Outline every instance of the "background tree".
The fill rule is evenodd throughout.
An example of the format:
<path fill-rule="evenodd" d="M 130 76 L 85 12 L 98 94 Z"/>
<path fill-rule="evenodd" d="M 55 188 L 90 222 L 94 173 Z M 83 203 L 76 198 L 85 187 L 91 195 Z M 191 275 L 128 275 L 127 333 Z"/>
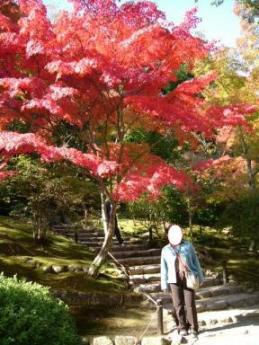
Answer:
<path fill-rule="evenodd" d="M 239 213 L 240 208 L 245 202 L 252 207 L 255 213 L 255 202 L 258 186 L 258 151 L 259 147 L 258 126 L 258 110 L 251 116 L 247 116 L 247 125 L 244 127 L 241 126 L 233 127 L 226 126 L 219 131 L 215 141 L 216 146 L 216 150 L 213 158 L 219 158 L 212 162 L 210 180 L 214 181 L 214 190 L 208 198 L 214 203 L 220 203 L 224 205 L 225 211 L 223 218 L 225 224 L 231 224 L 231 217 L 232 215 L 233 227 L 236 236 L 243 236 L 247 238 L 248 234 L 251 241 L 250 248 L 254 248 L 257 240 L 256 229 L 252 225 L 245 228 L 245 217 L 247 222 L 253 224 L 253 217 L 249 220 L 246 216 L 251 214 L 246 207 L 243 213 Z M 257 98 L 255 85 L 258 84 L 258 64 L 253 58 L 256 54 L 256 49 L 253 44 L 249 45 L 238 45 L 237 49 L 223 49 L 202 65 L 203 73 L 210 70 L 217 71 L 218 78 L 214 83 L 213 88 L 208 89 L 203 93 L 209 103 L 223 106 L 230 103 L 254 104 L 256 110 Z M 236 211 L 241 217 L 235 217 L 233 211 L 236 205 Z M 238 221 L 240 229 L 237 232 L 237 225 Z M 249 34 L 245 31 L 244 38 Z M 251 198 L 250 202 L 247 201 Z"/>
<path fill-rule="evenodd" d="M 2 206 L 8 214 L 16 216 L 24 216 L 32 221 L 33 227 L 33 236 L 36 243 L 44 245 L 48 242 L 47 233 L 51 225 L 57 223 L 64 223 L 68 221 L 76 221 L 84 216 L 85 207 L 90 208 L 94 202 L 99 202 L 98 194 L 96 194 L 95 189 L 90 182 L 80 176 L 80 170 L 65 164 L 61 166 L 57 165 L 49 167 L 43 164 L 34 156 L 29 157 L 21 155 L 19 157 L 13 158 L 10 162 L 11 166 L 15 169 L 16 173 L 11 179 L 1 184 L 0 189 Z"/>

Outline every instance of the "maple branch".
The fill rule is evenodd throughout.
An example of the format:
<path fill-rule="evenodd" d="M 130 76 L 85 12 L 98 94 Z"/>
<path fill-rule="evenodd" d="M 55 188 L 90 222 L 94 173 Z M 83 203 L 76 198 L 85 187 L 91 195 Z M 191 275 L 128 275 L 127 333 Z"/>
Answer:
<path fill-rule="evenodd" d="M 205 138 L 201 138 L 203 137 L 192 131 L 190 133 L 202 146 L 205 154 L 207 154 L 208 150 L 208 143 L 207 143 Z"/>

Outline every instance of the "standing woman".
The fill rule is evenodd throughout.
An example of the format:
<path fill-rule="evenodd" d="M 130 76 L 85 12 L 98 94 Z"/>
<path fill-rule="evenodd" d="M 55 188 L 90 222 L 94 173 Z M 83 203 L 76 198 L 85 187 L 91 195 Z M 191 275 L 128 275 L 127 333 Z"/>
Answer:
<path fill-rule="evenodd" d="M 195 291 L 187 287 L 186 282 L 186 267 L 196 276 L 201 284 L 203 283 L 204 279 L 201 267 L 193 246 L 189 241 L 183 239 L 182 229 L 177 225 L 171 225 L 168 232 L 168 236 L 169 244 L 163 247 L 161 255 L 161 290 L 166 291 L 171 290 L 173 303 L 177 320 L 179 334 L 184 336 L 188 334 L 188 332 L 194 336 L 198 336 L 198 324 L 196 307 L 195 302 Z"/>

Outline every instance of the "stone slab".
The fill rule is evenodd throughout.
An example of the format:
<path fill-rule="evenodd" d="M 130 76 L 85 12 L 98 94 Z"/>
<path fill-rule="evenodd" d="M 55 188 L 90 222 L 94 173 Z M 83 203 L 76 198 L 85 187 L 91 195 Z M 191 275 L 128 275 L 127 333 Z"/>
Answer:
<path fill-rule="evenodd" d="M 151 337 L 144 337 L 141 342 L 141 345 L 166 345 L 170 344 L 170 341 L 169 341 L 163 337 L 159 336 L 155 336 Z"/>
<path fill-rule="evenodd" d="M 107 336 L 102 336 L 98 337 L 94 337 L 91 341 L 90 345 L 113 345 L 113 343 L 111 339 Z"/>
<path fill-rule="evenodd" d="M 138 343 L 139 343 L 137 338 L 132 336 L 115 336 L 115 345 L 138 345 Z"/>

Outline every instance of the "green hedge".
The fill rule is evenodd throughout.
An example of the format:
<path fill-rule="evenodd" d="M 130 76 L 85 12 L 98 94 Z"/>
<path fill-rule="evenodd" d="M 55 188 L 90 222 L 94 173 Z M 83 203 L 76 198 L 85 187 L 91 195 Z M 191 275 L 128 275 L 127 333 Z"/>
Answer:
<path fill-rule="evenodd" d="M 0 345 L 80 345 L 80 340 L 76 333 L 75 325 L 69 313 L 68 308 L 63 302 L 51 296 L 48 289 L 36 283 L 27 282 L 23 280 L 19 280 L 15 277 L 9 279 L 2 274 L 0 276 Z"/>

